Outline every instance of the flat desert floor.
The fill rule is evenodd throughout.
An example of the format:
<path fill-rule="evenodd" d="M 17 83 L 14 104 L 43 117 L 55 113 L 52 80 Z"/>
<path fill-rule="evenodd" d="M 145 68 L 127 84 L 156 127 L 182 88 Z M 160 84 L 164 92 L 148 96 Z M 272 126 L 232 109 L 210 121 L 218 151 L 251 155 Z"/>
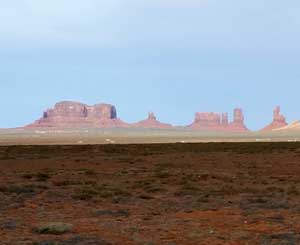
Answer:
<path fill-rule="evenodd" d="M 168 144 L 88 145 L 0 146 L 0 244 L 74 245 L 89 244 L 207 244 L 211 245 L 226 244 L 275 245 L 300 244 L 300 143 L 203 143 L 201 144 Z"/>
<path fill-rule="evenodd" d="M 230 133 L 222 132 L 214 132 L 198 131 L 179 128 L 179 129 L 162 130 L 156 129 L 96 129 L 90 128 L 82 129 L 59 129 L 54 128 L 50 129 L 0 129 L 0 145 L 74 145 L 97 144 L 123 144 L 168 143 L 190 143 L 213 142 L 295 142 L 300 141 L 300 131 L 285 131 L 263 132 Z"/>

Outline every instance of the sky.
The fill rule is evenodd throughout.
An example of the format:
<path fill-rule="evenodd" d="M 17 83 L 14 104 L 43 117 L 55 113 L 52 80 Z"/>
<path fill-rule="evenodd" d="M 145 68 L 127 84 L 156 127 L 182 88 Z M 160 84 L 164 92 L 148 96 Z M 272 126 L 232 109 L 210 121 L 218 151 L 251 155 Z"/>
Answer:
<path fill-rule="evenodd" d="M 177 125 L 186 125 L 192 122 L 196 111 L 232 112 L 235 107 L 243 107 L 247 126 L 254 130 L 261 128 L 271 121 L 273 107 L 280 105 L 289 122 L 300 119 L 298 96 L 300 89 L 300 14 L 300 2 L 296 0 L 254 0 L 250 1 L 230 0 L 153 0 L 149 1 L 129 0 L 0 0 L 0 103 L 1 107 L 0 128 L 16 127 L 27 124 L 41 117 L 43 111 L 61 100 L 69 100 L 92 104 L 106 102 L 116 105 L 119 117 L 127 122 L 134 122 L 146 118 L 148 111 L 154 111 L 160 120 Z"/>

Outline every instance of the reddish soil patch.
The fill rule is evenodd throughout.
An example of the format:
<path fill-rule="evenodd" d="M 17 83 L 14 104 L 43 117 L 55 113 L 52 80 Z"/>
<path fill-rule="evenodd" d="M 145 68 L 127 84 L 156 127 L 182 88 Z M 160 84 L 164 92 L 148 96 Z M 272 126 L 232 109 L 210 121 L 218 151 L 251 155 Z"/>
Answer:
<path fill-rule="evenodd" d="M 36 244 L 40 245 L 65 244 L 233 244 L 299 244 L 300 220 L 300 143 L 216 143 L 214 144 L 164 144 L 142 145 L 44 146 L 0 146 L 0 244 Z M 38 233 L 36 227 L 53 222 L 58 222 L 72 225 L 72 230 L 59 235 Z"/>

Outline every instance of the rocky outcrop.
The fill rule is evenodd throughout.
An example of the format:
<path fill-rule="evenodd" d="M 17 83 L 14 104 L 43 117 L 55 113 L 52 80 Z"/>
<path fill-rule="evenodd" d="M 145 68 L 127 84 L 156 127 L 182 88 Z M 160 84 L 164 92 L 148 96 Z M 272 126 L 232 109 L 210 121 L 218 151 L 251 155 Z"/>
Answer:
<path fill-rule="evenodd" d="M 167 129 L 172 128 L 172 126 L 171 124 L 163 123 L 157 120 L 157 119 L 154 113 L 152 112 L 151 111 L 148 115 L 148 118 L 142 121 L 136 123 L 132 125 L 133 127 L 140 128 L 145 128 L 162 129 Z"/>
<path fill-rule="evenodd" d="M 221 124 L 226 127 L 226 125 L 227 127 L 229 123 L 228 114 L 229 113 L 223 113 L 222 115 L 222 119 Z"/>
<path fill-rule="evenodd" d="M 46 110 L 43 114 L 42 118 L 27 126 L 24 128 L 142 128 L 165 129 L 170 129 L 174 127 L 170 124 L 160 122 L 156 117 L 154 113 L 150 112 L 147 119 L 141 121 L 133 124 L 129 124 L 119 119 L 117 115 L 117 111 L 115 106 L 108 104 L 97 104 L 92 106 L 77 102 L 67 101 L 57 103 L 53 108 Z M 185 128 L 205 131 L 228 132 L 246 132 L 250 130 L 245 125 L 245 120 L 243 112 L 241 108 L 235 108 L 233 114 L 233 119 L 231 122 L 227 113 L 203 112 L 197 112 L 193 123 Z M 278 130 L 295 129 L 300 129 L 299 122 L 288 125 L 284 116 L 280 112 L 280 108 L 278 105 L 273 112 L 273 121 L 266 127 L 261 130 L 266 131 Z M 178 129 L 184 127 L 177 127 Z"/>
<path fill-rule="evenodd" d="M 99 127 L 103 128 L 120 127 L 129 127 L 129 124 L 126 123 L 117 118 L 117 112 L 115 106 L 107 104 L 99 104 L 92 106 L 76 102 L 64 101 L 56 104 L 53 109 L 49 109 L 44 112 L 43 117 L 27 127 L 58 127 L 67 128 L 90 127 Z"/>
<path fill-rule="evenodd" d="M 221 129 L 222 125 L 221 115 L 217 113 L 211 112 L 197 112 L 195 115 L 195 119 L 193 124 L 189 126 L 190 128 L 195 129 L 201 129 L 205 130 L 209 129 L 213 130 L 217 130 Z"/>
<path fill-rule="evenodd" d="M 234 110 L 234 117 L 233 122 L 232 122 L 226 127 L 226 131 L 235 132 L 246 132 L 250 130 L 245 126 L 244 120 L 244 116 L 243 111 L 241 108 L 237 108 L 235 109 Z"/>
<path fill-rule="evenodd" d="M 263 127 L 262 131 L 270 131 L 281 128 L 286 127 L 288 125 L 284 116 L 280 114 L 280 107 L 278 106 L 274 109 L 273 114 L 273 121 L 268 125 L 264 128 Z"/>
<path fill-rule="evenodd" d="M 195 118 L 194 122 L 190 125 L 189 124 L 188 128 L 207 131 L 213 131 L 234 132 L 244 132 L 249 131 L 245 125 L 244 122 L 244 116 L 242 110 L 243 109 L 238 108 L 234 110 L 234 120 L 230 123 L 229 124 L 228 113 L 224 113 L 220 114 L 221 113 L 207 112 L 203 113 L 199 112 L 195 114 Z"/>

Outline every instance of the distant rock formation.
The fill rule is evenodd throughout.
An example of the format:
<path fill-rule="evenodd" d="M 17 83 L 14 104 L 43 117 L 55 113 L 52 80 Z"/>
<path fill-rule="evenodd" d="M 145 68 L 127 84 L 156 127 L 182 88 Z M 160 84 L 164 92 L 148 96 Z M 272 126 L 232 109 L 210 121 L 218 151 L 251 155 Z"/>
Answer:
<path fill-rule="evenodd" d="M 226 127 L 226 125 L 227 127 L 229 123 L 228 114 L 228 113 L 222 113 L 222 119 L 221 124 Z"/>
<path fill-rule="evenodd" d="M 126 123 L 117 118 L 117 112 L 115 106 L 107 104 L 99 104 L 92 106 L 76 102 L 64 101 L 56 104 L 53 109 L 49 109 L 44 112 L 42 118 L 27 126 L 28 128 L 49 127 L 75 128 L 82 127 L 98 127 L 102 128 L 121 127 L 129 127 L 129 124 Z"/>
<path fill-rule="evenodd" d="M 204 131 L 229 132 L 247 132 L 250 130 L 245 126 L 243 110 L 239 108 L 234 109 L 232 122 L 229 119 L 228 113 L 202 112 L 196 112 L 194 121 L 191 125 L 184 127 L 174 127 L 170 124 L 160 122 L 156 117 L 154 113 L 150 112 L 147 119 L 131 124 L 124 122 L 117 117 L 117 111 L 115 106 L 113 105 L 103 103 L 94 105 L 92 106 L 77 102 L 67 101 L 63 101 L 55 104 L 54 108 L 48 109 L 44 112 L 42 117 L 33 123 L 24 127 L 25 128 L 135 128 L 168 129 L 174 128 L 181 129 L 185 128 Z M 287 124 L 286 119 L 280 112 L 280 108 L 278 105 L 273 112 L 273 121 L 261 131 L 283 130 L 292 129 L 300 129 L 300 122 L 296 122 L 290 125 Z"/>
<path fill-rule="evenodd" d="M 195 115 L 195 119 L 193 124 L 189 126 L 190 128 L 197 129 L 210 129 L 217 130 L 221 128 L 222 123 L 221 119 L 221 115 L 217 113 L 211 112 L 197 112 Z"/>
<path fill-rule="evenodd" d="M 245 126 L 244 120 L 244 116 L 243 111 L 241 108 L 237 108 L 235 109 L 234 110 L 234 117 L 233 122 L 231 122 L 225 130 L 227 131 L 234 132 L 246 132 L 250 130 Z"/>
<path fill-rule="evenodd" d="M 291 131 L 295 130 L 296 131 L 300 130 L 300 122 L 299 120 L 295 120 L 297 121 L 294 121 L 290 124 L 286 126 L 279 128 L 273 129 L 273 131 L 283 131 L 288 130 L 286 131 Z"/>
<path fill-rule="evenodd" d="M 148 115 L 148 118 L 142 121 L 136 123 L 132 125 L 133 127 L 140 128 L 145 128 L 162 129 L 167 129 L 172 128 L 172 126 L 171 124 L 163 123 L 157 120 L 157 119 L 154 113 L 152 112 L 151 111 Z"/>
<path fill-rule="evenodd" d="M 260 131 L 270 131 L 284 127 L 288 125 L 284 116 L 280 114 L 280 107 L 278 106 L 274 109 L 273 114 L 273 121 L 267 126 Z"/>
<path fill-rule="evenodd" d="M 245 132 L 249 131 L 245 125 L 244 122 L 244 116 L 242 110 L 243 109 L 238 108 L 234 110 L 234 118 L 233 122 L 229 123 L 228 114 L 229 113 L 222 113 L 222 114 L 211 112 L 198 112 L 195 114 L 195 118 L 194 122 L 190 125 L 189 124 L 188 128 L 206 131 L 213 131 L 234 132 Z"/>

